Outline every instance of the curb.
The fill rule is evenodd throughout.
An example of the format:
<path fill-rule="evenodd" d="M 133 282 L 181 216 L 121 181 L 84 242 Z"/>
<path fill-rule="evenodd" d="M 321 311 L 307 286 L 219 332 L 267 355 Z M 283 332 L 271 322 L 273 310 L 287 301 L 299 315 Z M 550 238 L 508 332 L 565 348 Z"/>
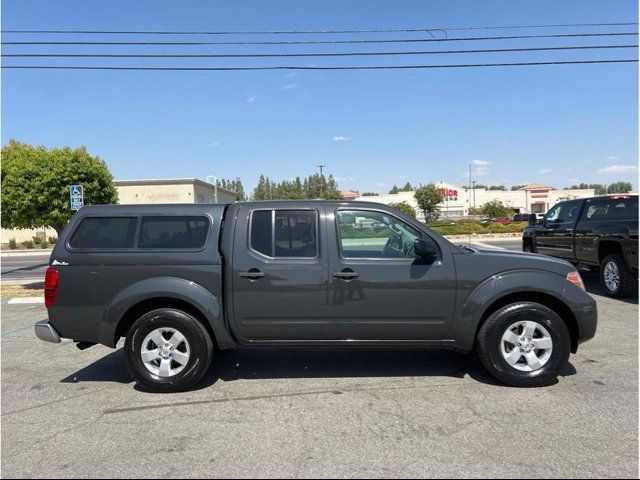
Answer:
<path fill-rule="evenodd" d="M 34 250 L 22 251 L 24 250 L 12 251 L 4 251 L 0 252 L 0 256 L 3 258 L 13 257 L 28 256 L 39 256 L 45 254 L 50 255 L 54 249 L 38 249 L 40 250 L 32 249 Z"/>
<path fill-rule="evenodd" d="M 44 304 L 44 298 L 43 296 L 40 296 L 36 297 L 17 297 L 11 298 L 6 301 L 7 304 Z"/>

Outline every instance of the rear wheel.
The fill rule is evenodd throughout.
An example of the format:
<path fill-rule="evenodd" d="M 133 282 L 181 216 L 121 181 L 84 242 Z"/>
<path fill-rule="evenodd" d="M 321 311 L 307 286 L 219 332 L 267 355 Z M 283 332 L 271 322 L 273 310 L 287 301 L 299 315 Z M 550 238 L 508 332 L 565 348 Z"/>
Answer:
<path fill-rule="evenodd" d="M 144 390 L 165 393 L 183 391 L 194 385 L 204 374 L 210 365 L 213 352 L 213 341 L 202 324 L 190 314 L 174 309 L 157 309 L 143 315 L 135 322 L 128 333 L 125 344 L 125 355 L 128 369 L 132 377 Z"/>
<path fill-rule="evenodd" d="M 518 302 L 504 307 L 491 314 L 480 330 L 477 340 L 479 357 L 483 365 L 491 375 L 508 385 L 518 387 L 535 387 L 548 385 L 554 382 L 568 361 L 570 350 L 570 335 L 564 322 L 555 312 L 541 304 L 530 302 Z"/>
<path fill-rule="evenodd" d="M 600 266 L 600 279 L 601 285 L 606 294 L 612 297 L 619 298 L 626 298 L 632 293 L 637 285 L 637 279 L 632 273 L 627 264 L 622 254 L 613 254 L 605 257 Z"/>

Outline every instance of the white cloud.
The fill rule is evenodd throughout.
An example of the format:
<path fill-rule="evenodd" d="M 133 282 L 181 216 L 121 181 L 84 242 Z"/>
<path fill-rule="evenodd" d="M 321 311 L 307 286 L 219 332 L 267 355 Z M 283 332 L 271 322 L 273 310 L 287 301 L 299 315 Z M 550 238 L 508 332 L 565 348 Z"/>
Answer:
<path fill-rule="evenodd" d="M 478 159 L 474 159 L 470 162 L 474 168 L 472 174 L 475 176 L 487 176 L 490 172 L 490 167 L 488 167 L 494 163 L 492 162 Z M 468 173 L 467 176 L 468 178 Z"/>
<path fill-rule="evenodd" d="M 342 182 L 347 181 L 355 181 L 355 178 L 353 177 L 335 177 L 336 181 Z"/>
<path fill-rule="evenodd" d="M 608 162 L 609 161 L 615 161 L 620 160 L 620 157 L 616 155 L 611 155 L 607 157 Z"/>
<path fill-rule="evenodd" d="M 250 96 L 246 99 L 246 103 L 250 103 L 248 104 L 255 102 L 255 100 L 258 98 L 254 96 Z"/>
<path fill-rule="evenodd" d="M 400 175 L 398 176 L 394 176 L 388 177 L 392 180 L 404 180 L 408 178 L 408 177 L 404 175 Z"/>
<path fill-rule="evenodd" d="M 350 141 L 351 139 L 351 137 L 345 136 L 339 135 L 341 136 L 334 136 L 332 137 L 333 141 L 338 142 L 346 141 Z"/>
<path fill-rule="evenodd" d="M 475 166 L 488 166 L 492 164 L 493 162 L 478 159 L 474 159 L 470 162 Z"/>
<path fill-rule="evenodd" d="M 299 87 L 301 85 L 297 83 L 292 83 L 285 85 L 281 88 L 286 91 L 295 89 Z"/>
<path fill-rule="evenodd" d="M 222 145 L 222 143 L 220 142 L 211 142 L 209 145 L 212 147 L 217 147 Z"/>
<path fill-rule="evenodd" d="M 375 185 L 376 186 L 380 188 L 383 188 L 387 187 L 387 184 L 383 182 L 376 182 Z"/>
<path fill-rule="evenodd" d="M 553 172 L 553 169 L 549 168 L 542 168 L 537 171 L 538 174 L 548 174 Z"/>
<path fill-rule="evenodd" d="M 626 174 L 633 173 L 638 171 L 638 167 L 635 165 L 625 165 L 615 164 L 617 165 L 612 165 L 598 170 L 597 173 L 602 174 Z"/>

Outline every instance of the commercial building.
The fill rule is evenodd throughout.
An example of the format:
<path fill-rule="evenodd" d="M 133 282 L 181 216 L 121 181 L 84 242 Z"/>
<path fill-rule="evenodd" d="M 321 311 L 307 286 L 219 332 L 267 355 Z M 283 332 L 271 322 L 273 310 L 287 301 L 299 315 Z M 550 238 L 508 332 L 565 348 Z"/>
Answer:
<path fill-rule="evenodd" d="M 119 204 L 164 204 L 187 203 L 235 203 L 235 193 L 227 189 L 193 178 L 183 178 L 181 179 L 150 179 L 118 180 L 114 181 L 119 197 Z"/>
<path fill-rule="evenodd" d="M 440 214 L 444 217 L 459 217 L 468 215 L 471 208 L 479 208 L 489 202 L 496 200 L 518 213 L 544 213 L 557 203 L 567 199 L 592 197 L 596 192 L 592 189 L 558 190 L 553 187 L 537 183 L 532 183 L 514 191 L 496 190 L 489 190 L 485 188 L 478 188 L 472 189 L 443 181 L 434 183 L 443 195 L 444 199 L 440 206 Z M 414 191 L 394 193 L 375 196 L 357 197 L 356 200 L 372 201 L 385 204 L 405 202 L 412 206 L 420 217 L 420 212 L 414 197 Z"/>

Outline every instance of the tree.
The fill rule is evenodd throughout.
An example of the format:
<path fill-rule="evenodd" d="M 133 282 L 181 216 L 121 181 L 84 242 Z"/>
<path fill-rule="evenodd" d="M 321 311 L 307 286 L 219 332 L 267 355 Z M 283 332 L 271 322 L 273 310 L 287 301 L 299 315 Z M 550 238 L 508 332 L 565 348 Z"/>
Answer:
<path fill-rule="evenodd" d="M 493 191 L 505 191 L 507 190 L 505 186 L 503 185 L 493 185 L 489 187 L 488 190 Z"/>
<path fill-rule="evenodd" d="M 399 190 L 402 192 L 414 191 L 412 185 L 408 182 Z"/>
<path fill-rule="evenodd" d="M 395 194 L 399 193 L 400 190 L 399 189 L 395 184 L 390 191 L 387 193 L 391 194 Z"/>
<path fill-rule="evenodd" d="M 414 197 L 427 222 L 438 218 L 439 214 L 439 205 L 443 200 L 443 196 L 439 189 L 432 183 L 430 183 L 417 189 L 414 194 Z"/>
<path fill-rule="evenodd" d="M 374 196 L 378 196 L 378 193 L 372 192 L 363 192 L 361 196 L 365 197 Z"/>
<path fill-rule="evenodd" d="M 501 217 L 506 217 L 511 215 L 512 210 L 505 206 L 501 201 L 497 200 L 493 200 L 484 204 L 481 208 L 482 214 L 488 217 L 494 218 Z"/>
<path fill-rule="evenodd" d="M 290 180 L 283 180 L 278 183 L 261 174 L 258 184 L 253 191 L 252 199 L 257 200 L 298 199 L 314 199 L 318 198 L 329 199 L 342 199 L 341 195 L 334 177 L 331 174 L 327 179 L 324 175 L 314 174 L 302 180 L 298 177 Z"/>
<path fill-rule="evenodd" d="M 610 184 L 607 189 L 608 193 L 627 193 L 631 191 L 632 189 L 632 184 L 629 182 L 624 182 L 621 181 Z"/>
<path fill-rule="evenodd" d="M 49 227 L 54 228 L 59 235 L 74 213 L 69 207 L 70 185 L 78 184 L 84 187 L 84 205 L 117 203 L 118 197 L 111 173 L 103 160 L 96 156 L 91 156 L 84 147 L 73 149 L 68 147 L 47 149 L 43 146 L 37 147 L 11 140 L 8 145 L 2 147 L 1 183 L 2 219 L 1 223 L 3 228 L 36 228 Z"/>
<path fill-rule="evenodd" d="M 519 190 L 524 187 L 528 185 L 515 185 L 511 186 L 511 191 L 515 191 Z"/>
<path fill-rule="evenodd" d="M 398 210 L 414 218 L 416 218 L 416 212 L 414 208 L 406 202 L 402 202 L 394 203 L 390 203 L 389 206 Z"/>
<path fill-rule="evenodd" d="M 217 180 L 217 186 L 224 188 L 233 192 L 236 194 L 236 202 L 246 201 L 246 197 L 242 183 L 240 179 L 237 176 L 235 180 L 231 180 L 223 179 Z"/>

